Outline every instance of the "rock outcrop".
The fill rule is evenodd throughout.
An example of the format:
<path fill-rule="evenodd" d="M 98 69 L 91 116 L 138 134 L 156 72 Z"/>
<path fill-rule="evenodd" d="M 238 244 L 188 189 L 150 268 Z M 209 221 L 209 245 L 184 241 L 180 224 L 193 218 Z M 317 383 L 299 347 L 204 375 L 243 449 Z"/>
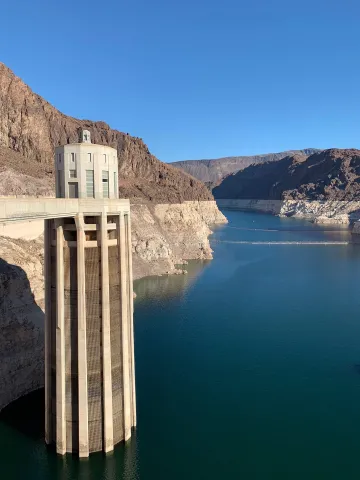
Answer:
<path fill-rule="evenodd" d="M 225 157 L 217 159 L 205 160 L 189 160 L 174 162 L 171 164 L 205 183 L 211 188 L 219 184 L 223 179 L 229 175 L 242 170 L 253 164 L 260 164 L 266 162 L 276 162 L 288 156 L 291 156 L 295 154 L 303 156 L 308 156 L 321 150 L 310 148 L 302 150 L 296 150 L 250 156 L 243 156 Z"/>
<path fill-rule="evenodd" d="M 211 232 L 209 227 L 213 224 L 224 223 L 225 219 L 214 201 L 204 202 L 189 202 L 179 204 L 140 204 L 132 205 L 132 236 L 133 258 L 133 271 L 135 279 L 146 276 L 167 273 L 176 273 L 176 265 L 181 264 L 188 259 L 212 259 L 212 253 L 208 237 Z"/>

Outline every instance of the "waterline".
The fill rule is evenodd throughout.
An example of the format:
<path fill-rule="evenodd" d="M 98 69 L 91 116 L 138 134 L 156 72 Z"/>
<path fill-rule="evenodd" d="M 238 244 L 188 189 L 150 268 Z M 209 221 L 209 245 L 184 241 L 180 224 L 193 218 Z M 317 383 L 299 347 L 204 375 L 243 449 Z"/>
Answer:
<path fill-rule="evenodd" d="M 242 241 L 220 240 L 215 239 L 211 241 L 214 243 L 243 244 L 252 245 L 314 245 L 318 246 L 321 245 L 330 246 L 349 245 L 351 242 L 341 241 L 328 242 L 324 241 L 320 242 L 312 241 Z"/>
<path fill-rule="evenodd" d="M 246 231 L 272 232 L 280 232 L 284 233 L 288 232 L 295 233 L 310 232 L 314 232 L 314 228 L 310 229 L 302 228 L 279 229 L 263 228 L 251 228 L 232 226 L 227 226 L 228 229 L 232 229 Z M 326 229 L 318 229 L 315 231 L 321 232 L 338 233 L 342 233 L 346 232 L 349 228 L 337 229 L 333 229 L 330 228 Z"/>

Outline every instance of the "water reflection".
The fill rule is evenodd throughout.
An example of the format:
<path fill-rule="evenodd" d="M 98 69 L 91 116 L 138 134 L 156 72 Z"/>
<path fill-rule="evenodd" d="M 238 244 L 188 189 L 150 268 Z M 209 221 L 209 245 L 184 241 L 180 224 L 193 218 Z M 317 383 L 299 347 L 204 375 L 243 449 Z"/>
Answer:
<path fill-rule="evenodd" d="M 168 275 L 148 277 L 138 280 L 134 282 L 134 290 L 136 293 L 136 303 L 150 300 L 154 300 L 176 298 L 182 297 L 209 265 L 211 261 L 207 260 L 192 260 L 186 265 L 177 267 L 187 271 L 187 274 L 173 275 Z"/>
<path fill-rule="evenodd" d="M 3 467 L 6 473 L 5 478 L 27 478 L 24 474 L 27 462 L 32 465 L 31 478 L 38 479 L 70 480 L 97 480 L 101 479 L 112 480 L 135 480 L 139 479 L 138 468 L 138 451 L 136 430 L 133 430 L 131 439 L 125 444 L 121 443 L 115 447 L 114 451 L 106 455 L 101 452 L 93 454 L 87 459 L 80 459 L 75 455 L 68 454 L 64 456 L 57 455 L 54 448 L 45 446 L 44 431 L 44 389 L 39 389 L 13 402 L 0 413 L 0 431 L 3 435 L 0 439 L 0 447 L 6 461 Z M 18 462 L 18 449 L 22 451 L 22 462 Z M 13 448 L 15 444 L 17 448 Z"/>
<path fill-rule="evenodd" d="M 56 480 L 97 480 L 101 479 L 112 480 L 138 480 L 137 441 L 135 431 L 130 440 L 125 444 L 117 445 L 114 450 L 106 455 L 100 452 L 93 454 L 87 459 L 79 459 L 75 456 L 69 455 L 62 457 L 57 456 L 57 464 L 56 469 L 49 469 L 49 473 L 56 471 Z"/>
<path fill-rule="evenodd" d="M 131 439 L 124 447 L 124 459 L 123 480 L 136 480 L 140 478 L 139 474 L 138 449 L 138 441 L 135 430 L 134 428 Z M 118 477 L 113 476 L 117 479 Z"/>

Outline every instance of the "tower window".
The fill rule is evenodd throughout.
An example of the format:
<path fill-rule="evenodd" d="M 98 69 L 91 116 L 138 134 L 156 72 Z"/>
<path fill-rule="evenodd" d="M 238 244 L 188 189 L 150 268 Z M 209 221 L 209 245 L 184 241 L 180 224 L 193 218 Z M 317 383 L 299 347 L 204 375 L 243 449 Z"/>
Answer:
<path fill-rule="evenodd" d="M 73 163 L 74 161 L 75 163 L 76 155 L 75 153 L 71 153 L 71 160 Z"/>
<path fill-rule="evenodd" d="M 102 179 L 103 193 L 103 197 L 105 198 L 109 198 L 109 172 L 107 171 L 102 171 Z"/>
<path fill-rule="evenodd" d="M 106 154 L 104 154 L 104 163 L 106 163 Z"/>
<path fill-rule="evenodd" d="M 91 162 L 91 153 L 88 153 L 88 161 Z"/>
<path fill-rule="evenodd" d="M 76 178 L 76 170 L 72 169 L 73 170 L 69 170 L 69 177 L 72 178 Z"/>
<path fill-rule="evenodd" d="M 68 192 L 69 198 L 78 198 L 78 183 L 76 182 L 69 182 L 68 185 Z"/>
<path fill-rule="evenodd" d="M 92 170 L 86 170 L 86 194 L 88 198 L 94 198 L 94 171 Z"/>
<path fill-rule="evenodd" d="M 61 198 L 62 198 L 61 181 L 61 176 L 59 171 L 57 171 L 57 181 L 58 193 L 58 197 Z"/>
<path fill-rule="evenodd" d="M 61 163 L 61 154 L 58 154 L 58 162 Z"/>

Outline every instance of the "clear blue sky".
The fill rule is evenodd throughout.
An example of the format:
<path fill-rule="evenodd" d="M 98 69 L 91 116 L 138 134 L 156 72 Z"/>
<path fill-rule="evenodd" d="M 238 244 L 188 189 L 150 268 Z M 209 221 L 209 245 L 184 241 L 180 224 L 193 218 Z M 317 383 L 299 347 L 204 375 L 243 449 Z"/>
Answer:
<path fill-rule="evenodd" d="M 76 117 L 105 121 L 115 128 L 143 138 L 152 152 L 163 161 L 254 154 L 309 147 L 360 147 L 360 2 L 356 0 L 136 0 L 79 1 L 70 0 L 12 0 L 1 6 L 0 59 L 37 92 L 63 112 Z"/>

